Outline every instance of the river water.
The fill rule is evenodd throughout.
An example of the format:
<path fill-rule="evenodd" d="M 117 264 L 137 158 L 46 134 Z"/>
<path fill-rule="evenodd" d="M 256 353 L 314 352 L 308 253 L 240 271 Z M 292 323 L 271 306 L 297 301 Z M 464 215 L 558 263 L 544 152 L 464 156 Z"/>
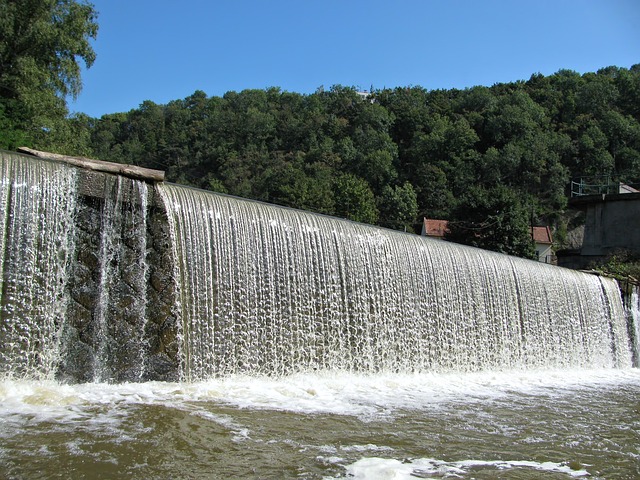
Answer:
<path fill-rule="evenodd" d="M 510 479 L 567 478 L 640 479 L 640 369 L 607 369 L 449 374 L 382 374 L 365 376 L 332 372 L 296 375 L 279 378 L 236 376 L 196 383 L 89 384 L 67 385 L 44 381 L 5 380 L 0 383 L 0 478 L 143 478 L 147 479 L 196 478 L 227 479 L 412 479 L 417 478 Z"/>

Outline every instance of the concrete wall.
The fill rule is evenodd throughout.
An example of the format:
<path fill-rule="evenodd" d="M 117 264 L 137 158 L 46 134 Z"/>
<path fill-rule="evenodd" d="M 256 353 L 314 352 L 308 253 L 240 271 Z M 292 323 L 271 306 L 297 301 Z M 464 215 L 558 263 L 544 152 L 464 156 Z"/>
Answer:
<path fill-rule="evenodd" d="M 640 194 L 619 194 L 585 198 L 581 203 L 573 202 L 586 210 L 584 239 L 581 251 L 582 256 L 600 256 L 610 254 L 622 249 L 631 251 L 640 254 Z"/>

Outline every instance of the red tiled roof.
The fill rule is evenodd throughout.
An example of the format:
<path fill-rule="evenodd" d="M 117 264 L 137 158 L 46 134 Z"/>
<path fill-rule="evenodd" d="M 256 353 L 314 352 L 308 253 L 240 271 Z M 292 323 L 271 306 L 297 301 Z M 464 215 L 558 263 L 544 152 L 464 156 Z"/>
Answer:
<path fill-rule="evenodd" d="M 443 238 L 448 231 L 448 221 L 444 220 L 428 219 L 424 218 L 423 230 L 425 235 L 432 237 Z"/>
<path fill-rule="evenodd" d="M 546 227 L 532 227 L 532 237 L 535 243 L 546 244 L 551 244 L 553 243 L 550 229 L 547 225 Z"/>

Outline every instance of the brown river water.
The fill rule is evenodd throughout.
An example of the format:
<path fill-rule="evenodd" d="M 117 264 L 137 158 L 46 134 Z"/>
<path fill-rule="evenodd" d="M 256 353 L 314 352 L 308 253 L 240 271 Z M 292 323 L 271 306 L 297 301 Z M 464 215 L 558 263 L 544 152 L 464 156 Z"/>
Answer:
<path fill-rule="evenodd" d="M 4 380 L 0 384 L 0 478 L 15 479 L 61 478 L 228 479 L 404 479 L 427 478 L 484 479 L 567 479 L 571 478 L 640 479 L 640 370 L 636 369 L 584 370 L 417 375 L 382 374 L 365 376 L 333 372 L 295 375 L 276 379 L 261 377 L 232 377 L 195 383 L 88 384 L 66 385 L 50 382 Z"/>

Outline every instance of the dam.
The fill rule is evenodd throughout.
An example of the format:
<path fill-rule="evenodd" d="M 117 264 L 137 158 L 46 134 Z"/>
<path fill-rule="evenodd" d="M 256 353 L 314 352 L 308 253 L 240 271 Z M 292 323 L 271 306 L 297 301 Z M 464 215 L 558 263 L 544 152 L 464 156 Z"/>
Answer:
<path fill-rule="evenodd" d="M 0 196 L 2 277 L 0 369 L 5 374 L 20 377 L 55 378 L 73 382 L 100 381 L 199 380 L 232 374 L 279 375 L 322 370 L 356 372 L 462 372 L 548 368 L 618 368 L 631 366 L 637 354 L 637 328 L 624 306 L 615 280 L 344 220 L 127 175 L 91 170 L 59 161 L 3 152 Z"/>

